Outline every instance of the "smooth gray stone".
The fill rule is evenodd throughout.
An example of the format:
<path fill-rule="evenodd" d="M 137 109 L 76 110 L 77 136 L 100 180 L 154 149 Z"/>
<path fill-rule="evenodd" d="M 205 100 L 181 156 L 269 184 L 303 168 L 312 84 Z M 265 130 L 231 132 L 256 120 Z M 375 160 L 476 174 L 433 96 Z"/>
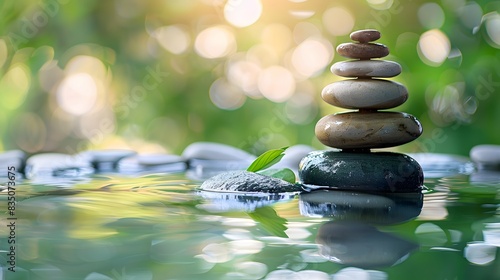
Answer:
<path fill-rule="evenodd" d="M 408 92 L 405 86 L 399 83 L 387 80 L 377 79 L 349 79 L 347 80 L 338 81 L 328 85 L 324 88 L 321 94 L 323 100 L 328 103 L 335 106 L 350 109 L 371 109 L 375 110 L 384 109 L 388 109 L 396 107 L 404 103 L 408 97 Z"/>
<path fill-rule="evenodd" d="M 311 153 L 301 161 L 299 169 L 299 178 L 306 188 L 327 188 L 343 190 L 360 191 L 383 193 L 420 192 L 423 185 L 423 172 L 419 164 L 412 158 L 404 154 L 384 152 L 360 152 L 316 151 Z"/>
<path fill-rule="evenodd" d="M 296 184 L 292 184 L 283 180 L 271 177 L 261 175 L 256 173 L 245 171 L 231 171 L 222 173 L 208 179 L 201 185 L 200 189 L 206 191 L 230 192 L 249 193 L 275 193 L 294 192 L 298 192 L 302 190 L 301 186 Z"/>
<path fill-rule="evenodd" d="M 355 31 L 350 34 L 350 38 L 355 41 L 357 41 L 361 43 L 365 43 L 373 41 L 375 41 L 381 38 L 381 34 L 378 30 L 372 29 L 364 29 L 366 30 L 361 30 Z"/>
<path fill-rule="evenodd" d="M 331 72 L 339 76 L 346 77 L 393 77 L 399 75 L 402 71 L 401 64 L 392 61 L 380 60 L 354 60 L 352 61 L 344 61 L 338 62 L 334 64 L 330 67 Z M 367 95 L 371 93 L 366 92 Z"/>
<path fill-rule="evenodd" d="M 58 177 L 79 177 L 94 173 L 94 169 L 90 162 L 79 156 L 72 156 L 64 154 L 50 153 L 44 153 L 32 156 L 26 161 L 25 175 L 27 178 L 42 177 L 49 177 L 53 176 Z"/>
<path fill-rule="evenodd" d="M 198 204 L 197 207 L 211 212 L 240 211 L 251 212 L 258 208 L 280 202 L 293 199 L 296 194 L 294 193 L 280 193 L 263 195 L 259 193 L 253 195 L 249 194 L 231 193 L 226 193 L 207 191 L 199 191 L 198 194 L 207 201 L 201 204 Z"/>
<path fill-rule="evenodd" d="M 413 141 L 422 134 L 422 127 L 419 121 L 413 116 L 407 113 L 391 112 L 348 112 L 328 115 L 320 119 L 317 123 L 315 129 L 316 136 L 320 142 L 327 146 L 340 149 L 360 149 L 383 148 L 397 146 Z"/>
<path fill-rule="evenodd" d="M 188 160 L 193 159 L 218 160 L 231 160 L 246 161 L 251 163 L 256 157 L 240 149 L 227 145 L 217 143 L 207 142 L 197 142 L 192 144 L 185 148 L 182 154 L 182 157 Z"/>
<path fill-rule="evenodd" d="M 500 145 L 477 145 L 471 149 L 470 153 L 470 157 L 479 169 L 485 169 L 500 170 Z"/>
<path fill-rule="evenodd" d="M 344 43 L 337 46 L 336 50 L 340 55 L 348 58 L 363 59 L 379 58 L 387 56 L 389 54 L 389 50 L 386 45 L 375 43 Z"/>
<path fill-rule="evenodd" d="M 338 263 L 349 266 L 354 266 L 364 268 L 379 268 L 392 266 L 405 260 L 411 252 L 417 249 L 418 245 L 393 234 L 382 232 L 372 226 L 357 222 L 339 221 L 332 221 L 324 224 L 319 228 L 316 241 L 320 246 L 319 250 L 320 254 L 329 260 Z"/>
<path fill-rule="evenodd" d="M 136 154 L 136 152 L 131 150 L 121 149 L 109 149 L 105 150 L 91 150 L 80 153 L 79 156 L 83 159 L 88 161 L 92 163 L 93 167 L 100 172 L 111 171 L 115 170 L 119 161 L 124 158 L 132 156 Z"/>
<path fill-rule="evenodd" d="M 368 193 L 348 191 L 332 190 L 312 190 L 314 191 L 301 193 L 299 197 L 299 207 L 301 215 L 312 217 L 331 217 L 340 220 L 358 221 L 376 225 L 384 225 L 395 224 L 405 222 L 415 218 L 420 214 L 423 204 L 423 193 Z"/>

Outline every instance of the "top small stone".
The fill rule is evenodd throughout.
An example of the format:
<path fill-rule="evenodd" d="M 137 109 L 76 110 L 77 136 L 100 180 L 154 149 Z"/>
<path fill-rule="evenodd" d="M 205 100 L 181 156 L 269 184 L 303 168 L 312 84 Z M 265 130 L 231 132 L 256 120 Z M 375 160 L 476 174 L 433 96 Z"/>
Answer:
<path fill-rule="evenodd" d="M 357 41 L 361 43 L 366 43 L 378 40 L 381 36 L 380 32 L 376 30 L 372 29 L 368 29 L 364 30 L 360 30 L 353 32 L 350 34 L 350 38 L 355 41 Z"/>

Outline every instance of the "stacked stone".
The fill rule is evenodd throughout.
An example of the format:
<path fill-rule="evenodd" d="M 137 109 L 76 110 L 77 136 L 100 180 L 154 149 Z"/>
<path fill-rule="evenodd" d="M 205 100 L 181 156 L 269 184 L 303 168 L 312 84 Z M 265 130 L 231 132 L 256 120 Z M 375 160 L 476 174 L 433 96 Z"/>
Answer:
<path fill-rule="evenodd" d="M 386 57 L 390 51 L 384 44 L 372 43 L 382 37 L 378 30 L 361 30 L 352 33 L 350 37 L 356 43 L 345 43 L 338 46 L 336 51 L 341 55 L 354 60 L 335 63 L 330 70 L 341 77 L 356 78 L 335 82 L 325 87 L 322 93 L 323 100 L 331 105 L 347 109 L 358 109 L 354 111 L 328 115 L 319 120 L 315 129 L 316 137 L 327 146 L 339 149 L 343 152 L 324 151 L 311 153 L 302 160 L 299 172 L 303 184 L 316 185 L 342 189 L 358 189 L 372 191 L 407 192 L 419 190 L 423 182 L 422 170 L 418 163 L 409 156 L 396 153 L 371 153 L 369 149 L 399 146 L 412 141 L 421 135 L 422 127 L 416 118 L 407 113 L 382 111 L 381 110 L 394 108 L 406 102 L 409 94 L 405 86 L 396 82 L 379 78 L 395 77 L 401 73 L 401 66 L 396 62 L 371 59 Z"/>

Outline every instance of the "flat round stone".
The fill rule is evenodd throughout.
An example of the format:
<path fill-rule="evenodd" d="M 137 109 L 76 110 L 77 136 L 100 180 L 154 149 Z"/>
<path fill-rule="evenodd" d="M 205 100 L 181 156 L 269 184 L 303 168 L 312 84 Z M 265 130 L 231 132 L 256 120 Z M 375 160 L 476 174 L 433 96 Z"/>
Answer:
<path fill-rule="evenodd" d="M 359 30 L 351 33 L 350 36 L 351 39 L 358 42 L 365 43 L 373 41 L 375 41 L 381 38 L 381 35 L 379 31 L 374 29 L 366 29 L 364 30 Z"/>
<path fill-rule="evenodd" d="M 345 190 L 375 192 L 379 193 L 410 192 L 420 192 L 423 185 L 423 172 L 418 162 L 409 156 L 404 154 L 384 152 L 377 152 L 373 153 L 367 152 L 322 151 L 321 151 L 314 151 L 309 154 L 302 160 L 299 166 L 299 177 L 301 182 L 307 187 L 311 184 L 313 188 L 325 188 Z"/>
<path fill-rule="evenodd" d="M 393 77 L 399 75 L 402 71 L 400 64 L 391 61 L 379 60 L 356 60 L 352 61 L 346 61 L 338 62 L 332 65 L 331 72 L 339 76 L 346 77 L 370 77 Z"/>
<path fill-rule="evenodd" d="M 325 87 L 322 92 L 322 97 L 324 101 L 335 106 L 350 109 L 387 109 L 396 107 L 404 103 L 408 97 L 408 93 L 406 87 L 399 83 L 393 81 L 377 79 L 352 79 L 335 82 Z"/>
<path fill-rule="evenodd" d="M 344 43 L 337 46 L 337 51 L 340 55 L 348 58 L 363 59 L 379 58 L 387 56 L 389 54 L 389 50 L 386 46 L 382 44 L 370 43 Z"/>
<path fill-rule="evenodd" d="M 470 153 L 470 157 L 476 164 L 479 169 L 500 169 L 500 145 L 477 145 L 471 149 Z"/>
<path fill-rule="evenodd" d="M 348 113 L 332 114 L 324 117 L 317 122 L 315 129 L 316 137 L 327 146 L 342 149 L 360 149 L 381 148 L 397 146 L 410 142 L 419 137 L 422 133 L 422 127 L 418 120 L 410 114 L 395 112 L 372 112 L 368 113 L 356 112 L 350 112 Z"/>

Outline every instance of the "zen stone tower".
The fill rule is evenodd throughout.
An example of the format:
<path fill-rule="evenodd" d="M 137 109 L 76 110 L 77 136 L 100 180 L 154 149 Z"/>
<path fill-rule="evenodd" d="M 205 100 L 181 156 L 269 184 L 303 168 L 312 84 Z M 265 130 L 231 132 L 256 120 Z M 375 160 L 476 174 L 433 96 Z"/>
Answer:
<path fill-rule="evenodd" d="M 323 88 L 322 99 L 330 105 L 352 110 L 352 111 L 328 115 L 319 120 L 315 129 L 316 137 L 325 145 L 342 151 L 320 151 L 312 152 L 302 160 L 299 169 L 299 176 L 303 184 L 326 188 L 384 192 L 413 192 L 420 191 L 423 181 L 423 173 L 419 164 L 412 158 L 404 154 L 384 152 L 371 152 L 372 149 L 398 146 L 413 141 L 421 135 L 422 127 L 418 120 L 410 114 L 385 110 L 394 108 L 406 102 L 409 94 L 405 86 L 396 82 L 378 78 L 389 78 L 401 74 L 401 66 L 396 62 L 372 59 L 386 57 L 390 51 L 385 45 L 371 42 L 378 40 L 382 35 L 376 30 L 361 30 L 351 33 L 350 38 L 358 42 L 341 44 L 337 48 L 338 54 L 354 60 L 335 63 L 330 69 L 334 74 L 351 79 L 335 82 Z"/>

